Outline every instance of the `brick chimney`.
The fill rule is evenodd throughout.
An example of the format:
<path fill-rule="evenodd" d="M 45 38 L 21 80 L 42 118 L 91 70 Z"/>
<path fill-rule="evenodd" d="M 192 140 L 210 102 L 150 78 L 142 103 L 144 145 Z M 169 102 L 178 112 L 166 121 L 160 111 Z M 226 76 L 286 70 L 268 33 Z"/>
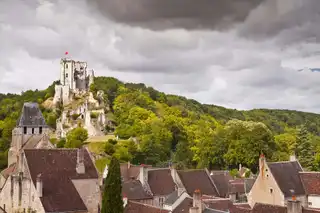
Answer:
<path fill-rule="evenodd" d="M 263 178 L 264 175 L 264 172 L 266 164 L 266 162 L 264 154 L 261 154 L 259 160 L 259 170 Z"/>
<path fill-rule="evenodd" d="M 84 150 L 83 148 L 79 148 L 78 150 L 77 148 L 77 159 L 76 170 L 78 174 L 84 174 L 85 172 L 84 157 Z"/>
<path fill-rule="evenodd" d="M 292 196 L 292 199 L 287 201 L 287 213 L 302 213 L 302 208 L 301 201 L 296 200 L 296 197 L 294 196 Z"/>
<path fill-rule="evenodd" d="M 43 196 L 43 183 L 42 179 L 41 174 L 39 174 L 37 175 L 36 184 L 36 188 L 39 199 L 40 198 Z"/>
<path fill-rule="evenodd" d="M 296 157 L 293 153 L 293 155 L 290 155 L 290 159 L 288 160 L 292 161 L 296 161 Z"/>
<path fill-rule="evenodd" d="M 201 194 L 200 189 L 199 191 L 198 189 L 194 191 L 193 196 L 193 207 L 195 208 L 190 208 L 190 212 L 193 211 L 195 211 L 192 213 L 202 213 L 202 205 Z M 196 210 L 197 208 L 197 212 Z"/>

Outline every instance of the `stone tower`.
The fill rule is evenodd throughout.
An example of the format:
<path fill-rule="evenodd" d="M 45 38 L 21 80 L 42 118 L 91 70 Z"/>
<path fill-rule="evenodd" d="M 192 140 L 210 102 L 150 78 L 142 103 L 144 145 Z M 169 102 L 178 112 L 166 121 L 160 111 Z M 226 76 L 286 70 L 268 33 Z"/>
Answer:
<path fill-rule="evenodd" d="M 55 94 L 53 102 L 55 103 L 61 103 L 64 105 L 66 105 L 72 101 L 73 95 L 78 93 L 85 92 L 89 90 L 90 86 L 93 82 L 94 72 L 93 70 L 89 71 L 87 69 L 87 63 L 85 62 L 70 60 L 72 59 L 63 58 L 60 62 L 60 85 L 55 85 Z"/>
<path fill-rule="evenodd" d="M 16 163 L 22 150 L 24 149 L 41 148 L 53 148 L 53 145 L 50 143 L 48 135 L 49 135 L 49 128 L 46 124 L 45 120 L 41 112 L 37 103 L 24 103 L 24 104 L 20 118 L 18 119 L 16 127 L 12 130 L 12 139 L 11 146 L 8 153 L 8 166 L 13 165 L 11 164 Z"/>

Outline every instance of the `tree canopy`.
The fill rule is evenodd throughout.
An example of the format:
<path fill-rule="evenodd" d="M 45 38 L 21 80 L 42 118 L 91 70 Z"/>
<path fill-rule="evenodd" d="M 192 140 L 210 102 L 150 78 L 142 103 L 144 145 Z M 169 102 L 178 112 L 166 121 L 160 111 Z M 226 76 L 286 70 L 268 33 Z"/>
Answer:
<path fill-rule="evenodd" d="M 109 141 L 105 143 L 105 152 L 121 161 L 130 161 L 134 163 L 140 163 L 156 165 L 167 165 L 171 163 L 182 168 L 189 168 L 230 169 L 237 168 L 240 163 L 254 171 L 257 167 L 259 154 L 263 152 L 266 156 L 268 161 L 278 161 L 287 160 L 291 154 L 295 153 L 305 167 L 311 169 L 318 170 L 320 163 L 320 115 L 313 113 L 295 111 L 291 110 L 259 109 L 244 111 L 224 108 L 224 107 L 200 103 L 194 100 L 174 95 L 167 95 L 143 84 L 124 83 L 112 77 L 96 77 L 95 82 L 90 88 L 96 98 L 98 90 L 104 91 L 104 98 L 110 109 L 107 113 L 108 117 L 113 121 L 115 127 L 106 126 L 106 129 L 115 129 L 115 134 L 121 139 L 115 142 Z M 7 164 L 7 153 L 11 139 L 11 132 L 20 114 L 23 102 L 31 101 L 39 103 L 47 123 L 54 129 L 56 118 L 60 116 L 61 109 L 53 110 L 46 108 L 43 103 L 48 99 L 53 98 L 55 82 L 44 90 L 27 91 L 20 94 L 0 94 L 0 168 L 4 168 Z M 81 146 L 88 136 L 83 130 L 77 128 L 68 133 L 66 141 L 59 141 L 59 147 L 76 147 Z"/>

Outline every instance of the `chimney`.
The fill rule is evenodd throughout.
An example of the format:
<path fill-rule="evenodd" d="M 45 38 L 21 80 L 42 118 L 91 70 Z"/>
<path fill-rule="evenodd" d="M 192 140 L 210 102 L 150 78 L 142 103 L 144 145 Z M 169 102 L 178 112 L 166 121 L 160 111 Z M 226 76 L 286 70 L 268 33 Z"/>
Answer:
<path fill-rule="evenodd" d="M 139 179 L 142 185 L 145 186 L 147 184 L 148 180 L 148 172 L 144 165 L 141 165 L 140 168 Z"/>
<path fill-rule="evenodd" d="M 193 207 L 197 207 L 198 211 L 196 212 L 202 213 L 202 204 L 201 197 L 201 193 L 199 189 L 198 189 L 194 191 L 193 198 Z M 194 209 L 193 211 L 195 211 Z M 191 212 L 191 209 L 190 210 Z"/>
<path fill-rule="evenodd" d="M 83 148 L 79 148 L 78 150 L 77 148 L 77 159 L 76 170 L 78 174 L 83 174 L 85 173 L 84 158 L 84 150 Z"/>
<path fill-rule="evenodd" d="M 189 213 L 202 213 L 200 212 L 198 207 L 192 207 L 189 209 Z"/>
<path fill-rule="evenodd" d="M 239 170 L 240 172 L 242 168 L 242 164 L 240 162 L 239 166 Z"/>
<path fill-rule="evenodd" d="M 302 206 L 300 201 L 296 200 L 296 197 L 294 196 L 292 196 L 292 199 L 287 201 L 287 213 L 302 213 Z"/>
<path fill-rule="evenodd" d="M 296 157 L 293 153 L 293 155 L 290 155 L 290 159 L 288 160 L 292 161 L 296 161 Z"/>
<path fill-rule="evenodd" d="M 37 175 L 36 184 L 36 188 L 39 199 L 40 198 L 43 196 L 43 182 L 41 176 L 41 174 L 39 174 Z"/>
<path fill-rule="evenodd" d="M 265 167 L 266 162 L 264 154 L 261 154 L 259 160 L 259 170 L 262 176 L 263 176 L 263 174 Z"/>
<path fill-rule="evenodd" d="M 125 208 L 128 202 L 128 199 L 126 195 L 124 193 L 123 195 L 123 205 Z"/>

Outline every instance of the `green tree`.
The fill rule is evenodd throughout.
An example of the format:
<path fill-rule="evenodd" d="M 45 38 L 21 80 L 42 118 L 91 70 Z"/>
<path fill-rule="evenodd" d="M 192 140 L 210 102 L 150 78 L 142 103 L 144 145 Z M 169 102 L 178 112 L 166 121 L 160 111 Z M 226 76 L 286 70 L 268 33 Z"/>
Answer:
<path fill-rule="evenodd" d="M 311 169 L 314 162 L 313 153 L 312 151 L 313 149 L 312 143 L 307 130 L 305 126 L 302 126 L 299 130 L 296 141 L 296 152 L 295 152 L 298 157 L 300 163 L 302 167 L 309 170 Z"/>
<path fill-rule="evenodd" d="M 122 189 L 121 181 L 120 166 L 119 162 L 116 157 L 112 157 L 109 168 L 107 176 L 103 187 L 104 187 L 102 200 L 102 204 L 101 213 L 123 213 L 124 211 L 123 202 L 121 193 Z"/>
<path fill-rule="evenodd" d="M 86 141 L 88 138 L 88 134 L 87 130 L 81 127 L 77 127 L 68 132 L 67 134 L 65 147 L 68 148 L 78 148 L 82 146 L 85 140 Z"/>

